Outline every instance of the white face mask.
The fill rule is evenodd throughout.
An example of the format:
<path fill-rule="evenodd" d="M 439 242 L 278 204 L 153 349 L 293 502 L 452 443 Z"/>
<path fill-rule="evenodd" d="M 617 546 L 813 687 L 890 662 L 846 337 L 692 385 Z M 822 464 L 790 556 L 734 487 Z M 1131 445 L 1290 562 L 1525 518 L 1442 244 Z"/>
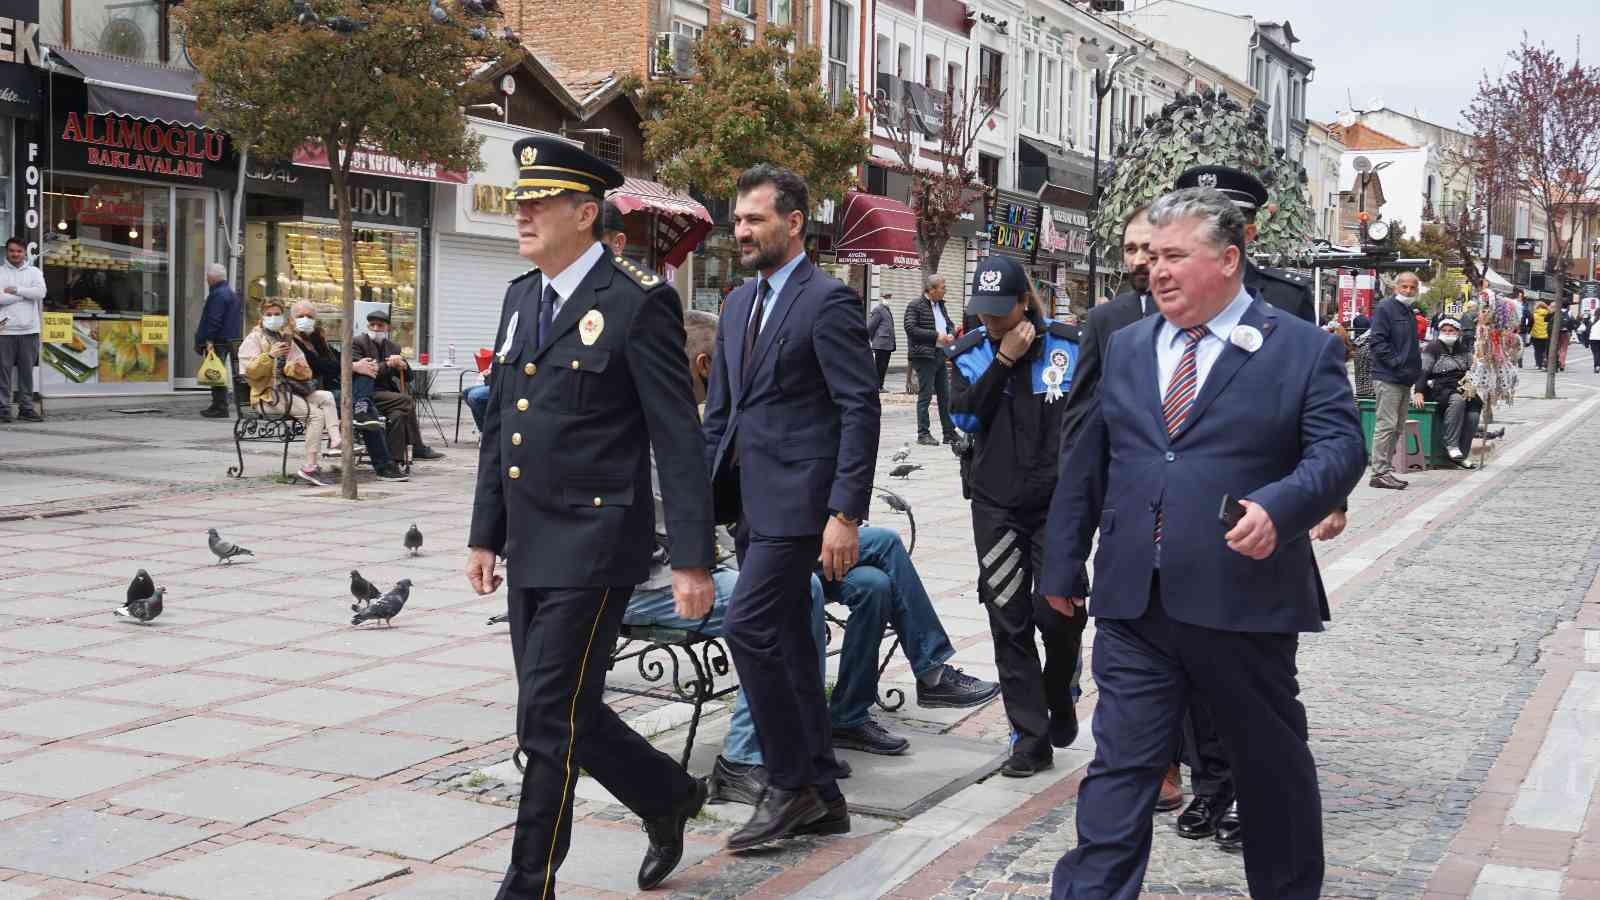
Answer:
<path fill-rule="evenodd" d="M 368 329 L 365 334 L 375 342 L 382 342 L 386 336 L 386 332 L 382 332 Z"/>
<path fill-rule="evenodd" d="M 316 326 L 316 321 L 314 317 L 302 317 L 295 318 L 295 327 L 297 331 L 308 334 L 314 331 Z"/>
<path fill-rule="evenodd" d="M 1446 346 L 1452 346 L 1456 344 L 1459 338 L 1459 334 L 1441 334 L 1438 339 Z"/>
<path fill-rule="evenodd" d="M 263 316 L 262 325 L 267 331 L 278 332 L 283 326 L 285 320 L 283 314 Z"/>

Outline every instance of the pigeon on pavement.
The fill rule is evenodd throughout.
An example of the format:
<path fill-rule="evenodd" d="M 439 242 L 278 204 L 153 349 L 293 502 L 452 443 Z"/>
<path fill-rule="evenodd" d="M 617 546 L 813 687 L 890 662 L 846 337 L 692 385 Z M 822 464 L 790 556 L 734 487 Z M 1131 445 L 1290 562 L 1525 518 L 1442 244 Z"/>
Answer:
<path fill-rule="evenodd" d="M 366 621 L 382 621 L 387 627 L 391 624 L 390 620 L 400 612 L 409 598 L 409 593 L 412 583 L 409 579 L 401 579 L 390 591 L 378 599 L 373 601 L 353 616 L 350 624 L 354 626 Z"/>
<path fill-rule="evenodd" d="M 509 613 L 502 613 L 490 617 L 487 621 L 487 625 L 492 626 L 500 624 L 506 624 L 509 620 Z"/>
<path fill-rule="evenodd" d="M 155 590 L 152 596 L 147 599 L 129 600 L 124 606 L 113 611 L 115 615 L 135 620 L 142 624 L 150 622 L 162 613 L 165 588 L 161 587 Z"/>
<path fill-rule="evenodd" d="M 890 476 L 905 479 L 913 472 L 922 469 L 923 466 L 915 464 L 901 464 L 889 472 Z"/>
<path fill-rule="evenodd" d="M 411 556 L 417 556 L 419 551 L 423 544 L 423 536 L 415 523 L 412 523 L 404 536 L 404 548 L 409 551 Z"/>
<path fill-rule="evenodd" d="M 379 598 L 382 592 L 374 585 L 361 576 L 358 570 L 352 569 L 350 573 L 350 592 L 357 602 L 351 605 L 351 610 L 358 612 L 372 601 Z"/>
<path fill-rule="evenodd" d="M 231 564 L 232 558 L 246 555 L 254 557 L 253 552 L 236 544 L 222 539 L 216 528 L 210 528 L 208 532 L 208 542 L 211 552 L 218 557 L 218 563 L 226 562 Z"/>
<path fill-rule="evenodd" d="M 147 600 L 155 594 L 155 586 L 147 571 L 143 569 L 139 569 L 127 588 L 125 605 L 137 601 Z"/>
<path fill-rule="evenodd" d="M 891 456 L 891 460 L 896 463 L 901 463 L 908 459 L 911 452 L 911 448 L 909 443 L 905 443 Z"/>

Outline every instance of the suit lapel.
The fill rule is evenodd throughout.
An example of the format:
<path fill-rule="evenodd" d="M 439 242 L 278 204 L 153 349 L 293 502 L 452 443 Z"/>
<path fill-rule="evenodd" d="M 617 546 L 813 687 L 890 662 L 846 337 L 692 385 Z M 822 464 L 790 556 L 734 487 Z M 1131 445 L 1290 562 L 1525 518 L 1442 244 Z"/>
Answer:
<path fill-rule="evenodd" d="M 574 292 L 563 304 L 542 347 L 538 348 L 533 357 L 536 362 L 568 331 L 575 327 L 582 316 L 595 306 L 598 301 L 600 293 L 608 289 L 616 271 L 608 256 L 603 256 L 593 266 Z M 526 331 L 530 345 L 537 336 L 536 314 L 534 326 Z M 542 279 L 539 288 L 542 299 L 543 285 Z"/>
<path fill-rule="evenodd" d="M 1166 436 L 1166 426 L 1162 408 L 1162 397 L 1165 387 L 1159 384 L 1159 369 L 1156 351 L 1156 344 L 1162 319 L 1157 316 L 1139 320 L 1123 328 L 1133 340 L 1132 353 L 1135 383 L 1134 387 L 1136 401 L 1144 406 L 1151 416 L 1158 435 Z"/>
<path fill-rule="evenodd" d="M 804 284 L 813 276 L 814 268 L 808 259 L 803 259 L 792 272 L 776 300 L 777 306 L 770 313 L 767 325 L 760 330 L 753 352 L 753 357 L 747 370 L 753 376 L 755 368 L 762 362 L 767 352 L 775 341 L 775 337 L 794 305 L 794 300 Z"/>
<path fill-rule="evenodd" d="M 1200 418 L 1212 402 L 1228 385 L 1236 374 L 1254 354 L 1234 345 L 1230 335 L 1218 335 L 1224 342 L 1224 350 L 1211 366 L 1201 390 L 1183 426 L 1175 438 L 1192 429 L 1194 422 Z M 1258 298 L 1253 298 L 1238 324 L 1253 327 L 1260 332 L 1264 340 L 1269 339 L 1276 326 L 1276 314 L 1271 307 Z"/>
<path fill-rule="evenodd" d="M 743 395 L 743 382 L 742 373 L 744 337 L 747 329 L 754 289 L 754 280 L 749 280 L 734 290 L 726 301 L 723 318 L 723 326 L 726 330 L 723 342 L 724 351 L 727 355 L 726 368 L 731 397 L 736 405 Z"/>

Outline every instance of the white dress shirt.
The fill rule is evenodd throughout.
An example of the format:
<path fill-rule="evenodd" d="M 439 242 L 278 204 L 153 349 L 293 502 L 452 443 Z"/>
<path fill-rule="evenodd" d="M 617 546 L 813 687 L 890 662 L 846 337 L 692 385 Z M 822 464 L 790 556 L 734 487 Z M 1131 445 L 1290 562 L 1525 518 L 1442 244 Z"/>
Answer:
<path fill-rule="evenodd" d="M 765 279 L 769 284 L 760 327 L 764 329 L 772 314 L 778 298 L 788 279 L 806 255 L 802 251 L 774 272 L 770 277 Z M 749 318 L 754 319 L 754 303 Z M 760 285 L 758 277 L 757 291 L 759 296 Z"/>
<path fill-rule="evenodd" d="M 1220 312 L 1204 325 L 1209 331 L 1201 340 L 1196 350 L 1197 381 L 1195 390 L 1198 397 L 1211 367 L 1220 356 L 1230 339 L 1231 334 L 1254 299 L 1241 285 L 1238 295 Z M 1184 330 L 1164 319 L 1157 333 L 1156 344 L 1158 371 L 1158 399 L 1164 399 L 1169 382 L 1182 357 L 1188 338 Z"/>
<path fill-rule="evenodd" d="M 545 283 L 556 291 L 556 298 L 552 315 L 552 320 L 559 315 L 564 304 L 576 290 L 590 271 L 605 254 L 605 246 L 598 241 L 593 244 L 570 265 L 559 273 L 545 275 Z"/>

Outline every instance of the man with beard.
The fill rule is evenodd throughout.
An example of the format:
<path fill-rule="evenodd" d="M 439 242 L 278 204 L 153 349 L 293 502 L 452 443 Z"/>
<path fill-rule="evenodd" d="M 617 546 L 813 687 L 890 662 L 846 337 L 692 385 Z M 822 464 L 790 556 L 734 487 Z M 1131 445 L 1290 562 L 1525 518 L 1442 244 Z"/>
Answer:
<path fill-rule="evenodd" d="M 733 218 L 741 265 L 759 274 L 729 294 L 718 331 L 704 418 L 705 448 L 721 522 L 735 521 L 740 573 L 726 613 L 724 632 L 750 706 L 770 783 L 748 823 L 730 838 L 728 848 L 739 852 L 798 834 L 848 832 L 848 807 L 835 782 L 840 770 L 831 748 L 829 713 L 808 615 L 810 576 L 819 563 L 824 580 L 841 580 L 859 559 L 859 523 L 866 514 L 879 438 L 880 411 L 875 372 L 858 299 L 849 287 L 818 269 L 805 257 L 804 236 L 810 205 L 807 184 L 790 170 L 762 163 L 740 175 Z"/>

